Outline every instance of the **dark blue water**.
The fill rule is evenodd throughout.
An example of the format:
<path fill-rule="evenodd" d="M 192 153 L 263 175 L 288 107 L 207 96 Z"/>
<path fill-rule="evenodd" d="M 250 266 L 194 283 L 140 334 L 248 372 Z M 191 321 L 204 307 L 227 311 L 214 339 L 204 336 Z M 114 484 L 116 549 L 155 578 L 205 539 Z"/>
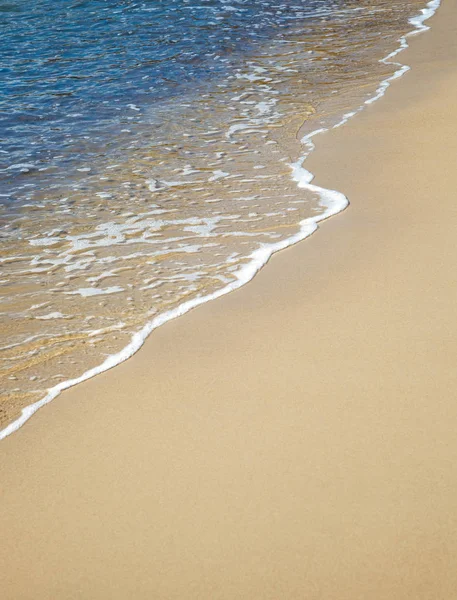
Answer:
<path fill-rule="evenodd" d="M 210 82 L 227 73 L 240 56 L 255 51 L 256 45 L 290 30 L 291 26 L 337 3 L 331 0 L 123 0 L 0 0 L 0 61 L 1 79 L 0 102 L 0 177 L 0 191 L 4 200 L 17 183 L 26 182 L 33 171 L 35 181 L 40 169 L 46 169 L 46 175 L 84 157 L 86 159 L 113 142 L 113 137 L 125 123 L 130 126 L 142 121 L 145 109 L 183 94 L 205 82 Z"/>

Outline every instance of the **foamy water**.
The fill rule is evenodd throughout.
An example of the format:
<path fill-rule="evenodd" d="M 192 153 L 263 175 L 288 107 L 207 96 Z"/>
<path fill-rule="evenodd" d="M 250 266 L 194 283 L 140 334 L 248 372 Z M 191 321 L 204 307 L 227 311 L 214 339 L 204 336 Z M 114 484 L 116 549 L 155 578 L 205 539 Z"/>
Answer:
<path fill-rule="evenodd" d="M 133 355 L 155 328 L 201 304 L 235 290 L 251 280 L 273 253 L 310 236 L 322 221 L 347 207 L 347 199 L 339 192 L 317 187 L 304 165 L 318 133 L 342 125 L 384 94 L 390 83 L 409 70 L 395 59 L 407 45 L 407 37 L 426 29 L 425 22 L 440 5 L 434 0 L 416 14 L 421 3 L 362 2 L 332 5 L 306 20 L 297 19 L 284 36 L 259 45 L 221 77 L 205 82 L 182 96 L 145 108 L 131 102 L 127 109 L 143 116 L 121 132 L 124 141 L 110 153 L 98 155 L 96 160 L 79 163 L 68 182 L 47 180 L 47 185 L 31 183 L 27 198 L 7 213 L 2 270 L 4 323 L 3 374 L 4 388 L 3 423 L 11 422 L 0 433 L 0 439 L 15 431 L 35 412 L 63 390 L 116 365 Z M 25 161 L 14 168 L 26 175 L 35 171 Z"/>

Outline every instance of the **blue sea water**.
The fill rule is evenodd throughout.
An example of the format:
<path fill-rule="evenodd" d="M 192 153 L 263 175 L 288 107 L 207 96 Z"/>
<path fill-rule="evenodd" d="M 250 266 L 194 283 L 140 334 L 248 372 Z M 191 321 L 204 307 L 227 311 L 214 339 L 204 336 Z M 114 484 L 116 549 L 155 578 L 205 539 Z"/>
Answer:
<path fill-rule="evenodd" d="M 77 0 L 0 0 L 0 165 L 2 182 L 0 193 L 5 201 L 15 189 L 14 182 L 20 183 L 24 174 L 41 168 L 62 167 L 98 152 L 100 148 L 115 142 L 115 133 L 125 124 L 131 125 L 142 120 L 141 109 L 186 93 L 205 82 L 210 82 L 227 73 L 240 58 L 271 37 L 280 37 L 296 23 L 342 2 L 331 0 Z"/>

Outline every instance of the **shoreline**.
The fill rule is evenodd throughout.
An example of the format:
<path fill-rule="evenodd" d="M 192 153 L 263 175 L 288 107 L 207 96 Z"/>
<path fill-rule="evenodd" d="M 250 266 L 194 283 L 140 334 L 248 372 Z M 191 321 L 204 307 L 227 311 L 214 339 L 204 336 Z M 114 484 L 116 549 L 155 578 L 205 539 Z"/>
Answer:
<path fill-rule="evenodd" d="M 112 370 L 68 390 L 1 445 L 2 535 L 0 587 L 6 600 L 32 598 L 141 598 L 180 599 L 285 598 L 449 600 L 457 587 L 456 440 L 455 318 L 455 185 L 451 178 L 457 139 L 455 96 L 457 88 L 456 0 L 444 0 L 427 35 L 416 37 L 404 57 L 413 68 L 381 101 L 365 109 L 350 125 L 322 134 L 307 162 L 319 186 L 342 190 L 351 199 L 351 209 L 330 220 L 316 237 L 276 254 L 249 285 L 157 329 L 138 354 Z"/>
<path fill-rule="evenodd" d="M 281 242 L 265 244 L 250 256 L 251 261 L 239 270 L 235 282 L 206 296 L 187 301 L 170 311 L 159 315 L 144 325 L 142 329 L 133 336 L 129 344 L 115 354 L 111 355 L 101 364 L 86 371 L 82 375 L 62 382 L 49 389 L 43 398 L 21 409 L 21 415 L 0 430 L 0 442 L 23 426 L 37 411 L 57 398 L 62 392 L 120 365 L 133 356 L 141 349 L 148 338 L 157 328 L 176 318 L 182 316 L 191 310 L 239 289 L 251 281 L 267 264 L 274 254 L 305 240 L 319 229 L 319 223 L 339 214 L 346 209 L 349 204 L 347 197 L 338 190 L 323 187 L 313 184 L 315 175 L 303 167 L 315 149 L 314 138 L 322 134 L 345 125 L 372 104 L 382 99 L 392 82 L 400 78 L 410 70 L 409 66 L 392 60 L 409 47 L 408 39 L 418 34 L 427 32 L 430 28 L 426 23 L 440 7 L 441 0 L 429 0 L 420 12 L 409 19 L 409 23 L 416 28 L 397 39 L 399 46 L 377 62 L 400 67 L 394 73 L 380 83 L 372 97 L 367 99 L 357 109 L 345 114 L 333 127 L 314 130 L 302 138 L 301 144 L 306 150 L 296 162 L 290 165 L 292 172 L 291 178 L 297 183 L 297 187 L 317 193 L 321 198 L 321 206 L 326 206 L 326 211 L 318 216 L 306 219 L 297 224 L 298 232 Z"/>

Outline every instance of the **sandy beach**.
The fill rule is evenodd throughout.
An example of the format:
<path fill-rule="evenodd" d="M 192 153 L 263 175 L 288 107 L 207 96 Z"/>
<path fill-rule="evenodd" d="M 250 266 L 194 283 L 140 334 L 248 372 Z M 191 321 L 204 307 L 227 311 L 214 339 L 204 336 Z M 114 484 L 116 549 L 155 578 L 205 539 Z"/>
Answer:
<path fill-rule="evenodd" d="M 457 0 L 444 0 L 427 33 L 410 39 L 410 48 L 398 57 L 413 69 L 391 87 L 386 96 L 343 127 L 321 135 L 306 167 L 316 175 L 316 184 L 345 192 L 351 203 L 349 210 L 325 222 L 313 237 L 274 256 L 256 278 L 241 290 L 202 306 L 156 330 L 138 354 L 124 364 L 62 394 L 0 445 L 0 593 L 3 600 L 137 599 L 178 600 L 323 600 L 451 600 L 457 593 L 457 388 L 456 185 L 454 173 L 457 150 Z"/>

